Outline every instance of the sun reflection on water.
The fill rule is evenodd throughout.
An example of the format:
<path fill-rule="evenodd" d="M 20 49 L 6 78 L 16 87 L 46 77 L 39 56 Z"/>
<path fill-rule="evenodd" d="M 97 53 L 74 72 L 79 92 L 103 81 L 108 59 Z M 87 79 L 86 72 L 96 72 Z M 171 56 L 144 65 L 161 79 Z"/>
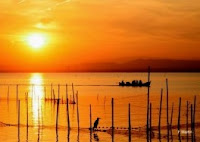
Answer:
<path fill-rule="evenodd" d="M 42 108 L 44 93 L 44 87 L 42 86 L 43 82 L 43 78 L 42 74 L 39 73 L 35 73 L 31 75 L 30 80 L 30 86 L 32 101 L 32 105 L 33 121 L 34 125 L 40 125 L 40 121 L 42 117 Z"/>

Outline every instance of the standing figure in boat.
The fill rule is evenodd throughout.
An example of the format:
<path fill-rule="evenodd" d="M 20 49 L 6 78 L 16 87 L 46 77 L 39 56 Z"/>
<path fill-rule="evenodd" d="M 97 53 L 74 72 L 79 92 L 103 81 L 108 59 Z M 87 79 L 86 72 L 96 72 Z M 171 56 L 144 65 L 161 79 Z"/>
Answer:
<path fill-rule="evenodd" d="M 120 82 L 119 83 L 120 86 L 124 86 L 125 84 L 123 80 Z"/>
<path fill-rule="evenodd" d="M 142 86 L 143 84 L 141 80 L 140 80 L 139 79 L 139 84 L 137 85 Z"/>

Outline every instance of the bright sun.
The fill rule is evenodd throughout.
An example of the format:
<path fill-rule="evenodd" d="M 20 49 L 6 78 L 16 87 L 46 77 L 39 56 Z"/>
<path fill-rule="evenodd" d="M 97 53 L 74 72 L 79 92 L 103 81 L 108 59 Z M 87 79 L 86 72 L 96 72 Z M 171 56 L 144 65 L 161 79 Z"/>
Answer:
<path fill-rule="evenodd" d="M 32 34 L 28 36 L 27 39 L 27 43 L 33 48 L 39 48 L 43 47 L 46 41 L 46 39 L 44 35 L 40 34 Z"/>

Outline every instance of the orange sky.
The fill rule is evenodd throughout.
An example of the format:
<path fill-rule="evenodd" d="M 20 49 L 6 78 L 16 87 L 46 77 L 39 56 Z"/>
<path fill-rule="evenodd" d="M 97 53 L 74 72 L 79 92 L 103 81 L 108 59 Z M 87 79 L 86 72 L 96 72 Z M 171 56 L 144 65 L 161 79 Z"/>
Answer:
<path fill-rule="evenodd" d="M 0 64 L 1 70 L 17 70 L 18 68 L 26 70 L 36 70 L 42 68 L 49 70 L 53 69 L 65 69 L 68 65 L 72 64 L 96 62 L 116 62 L 116 59 L 121 59 L 122 62 L 127 60 L 146 58 L 189 59 L 200 59 L 199 52 L 200 54 L 200 4 L 199 0 L 145 0 L 5 0 L 0 1 L 0 51 Z M 44 47 L 36 50 L 30 47 L 25 40 L 30 33 L 44 34 L 47 39 Z"/>

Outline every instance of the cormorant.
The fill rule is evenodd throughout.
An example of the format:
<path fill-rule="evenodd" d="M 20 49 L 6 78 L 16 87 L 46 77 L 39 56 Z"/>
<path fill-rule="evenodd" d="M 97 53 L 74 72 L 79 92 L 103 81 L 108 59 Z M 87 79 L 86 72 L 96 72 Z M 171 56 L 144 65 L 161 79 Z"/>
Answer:
<path fill-rule="evenodd" d="M 100 118 L 98 116 L 94 123 L 93 129 L 97 128 L 98 124 L 99 124 L 99 120 Z"/>

